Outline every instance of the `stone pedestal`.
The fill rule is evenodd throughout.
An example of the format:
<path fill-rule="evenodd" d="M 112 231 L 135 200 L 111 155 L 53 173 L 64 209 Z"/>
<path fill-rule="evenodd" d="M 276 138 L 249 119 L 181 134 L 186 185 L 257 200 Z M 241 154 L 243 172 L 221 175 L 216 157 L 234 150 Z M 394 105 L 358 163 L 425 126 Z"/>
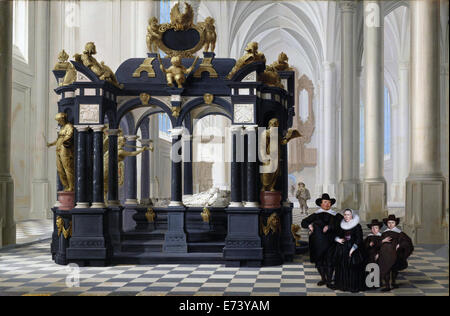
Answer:
<path fill-rule="evenodd" d="M 185 207 L 173 207 L 169 206 L 167 211 L 168 221 L 168 229 L 165 235 L 165 238 L 163 246 L 163 252 L 178 252 L 187 253 L 187 246 L 185 229 L 184 224 L 184 219 Z"/>
<path fill-rule="evenodd" d="M 364 211 L 360 213 L 361 220 L 369 222 L 372 219 L 380 219 L 384 218 L 388 215 L 387 212 L 386 205 L 387 195 L 386 197 L 387 188 L 386 190 L 387 185 L 383 178 L 379 180 L 365 180 L 362 186 L 362 202 L 363 200 L 362 208 Z"/>
<path fill-rule="evenodd" d="M 72 225 L 72 216 L 70 212 L 58 210 L 54 208 L 53 210 L 54 212 L 54 232 L 53 232 L 51 249 L 53 258 L 56 263 L 62 265 L 68 265 L 67 250 L 69 247 L 69 242 L 71 237 L 70 233 Z M 63 230 L 58 228 L 58 224 L 63 226 L 66 231 L 68 231 L 66 236 Z"/>
<path fill-rule="evenodd" d="M 60 210 L 71 210 L 74 208 L 75 204 L 75 192 L 70 192 L 61 191 L 57 192 L 57 194 L 58 200 L 60 204 L 61 205 L 57 208 Z"/>
<path fill-rule="evenodd" d="M 292 213 L 293 205 L 291 202 L 288 206 L 283 206 L 281 213 L 281 238 L 280 247 L 283 258 L 283 261 L 288 262 L 292 262 L 295 254 L 295 239 L 294 239 L 291 231 L 292 223 Z"/>
<path fill-rule="evenodd" d="M 405 219 L 404 230 L 411 238 L 414 244 L 444 244 L 448 238 L 448 234 L 446 230 L 445 191 L 446 193 L 445 177 L 425 178 L 410 176 L 406 182 L 406 193 L 407 199 L 406 201 L 407 209 L 405 213 Z"/>
<path fill-rule="evenodd" d="M 223 250 L 223 257 L 226 261 L 226 266 L 232 267 L 247 266 L 260 266 L 263 258 L 263 251 L 261 241 L 259 234 L 259 218 L 260 210 L 259 208 L 241 207 L 231 207 L 226 210 L 228 221 L 228 229 L 227 236 L 225 240 L 225 246 Z"/>
<path fill-rule="evenodd" d="M 88 209 L 76 208 L 72 210 L 73 232 L 72 237 L 70 240 L 70 245 L 67 251 L 67 258 L 69 262 L 74 262 L 81 266 L 104 266 L 108 264 L 112 255 L 106 218 L 107 210 L 105 209 Z"/>

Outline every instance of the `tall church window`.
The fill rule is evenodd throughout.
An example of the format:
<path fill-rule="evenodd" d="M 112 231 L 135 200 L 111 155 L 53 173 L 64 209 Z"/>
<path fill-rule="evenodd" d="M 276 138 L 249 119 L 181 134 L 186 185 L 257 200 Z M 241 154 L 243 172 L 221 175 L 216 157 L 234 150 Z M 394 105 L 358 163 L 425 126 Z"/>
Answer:
<path fill-rule="evenodd" d="M 25 63 L 28 63 L 28 1 L 22 0 L 14 1 L 13 8 L 13 54 L 15 58 L 20 60 Z"/>

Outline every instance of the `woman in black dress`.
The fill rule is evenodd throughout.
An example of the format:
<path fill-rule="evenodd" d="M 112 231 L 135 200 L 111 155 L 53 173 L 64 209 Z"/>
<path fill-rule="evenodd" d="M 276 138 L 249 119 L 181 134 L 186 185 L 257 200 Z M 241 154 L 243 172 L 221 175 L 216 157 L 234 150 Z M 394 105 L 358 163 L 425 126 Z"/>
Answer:
<path fill-rule="evenodd" d="M 356 292 L 366 290 L 365 281 L 365 277 L 363 249 L 363 234 L 361 226 L 359 223 L 360 219 L 358 215 L 354 214 L 351 209 L 346 209 L 344 212 L 344 219 L 342 220 L 336 233 L 335 244 L 329 254 L 335 266 L 335 282 L 334 287 L 338 290 Z"/>

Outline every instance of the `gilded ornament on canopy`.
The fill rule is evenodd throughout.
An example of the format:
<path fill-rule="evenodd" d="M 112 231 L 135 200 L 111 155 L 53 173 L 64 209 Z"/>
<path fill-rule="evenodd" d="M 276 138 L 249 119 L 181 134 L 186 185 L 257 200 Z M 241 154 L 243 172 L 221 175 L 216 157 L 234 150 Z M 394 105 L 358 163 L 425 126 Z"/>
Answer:
<path fill-rule="evenodd" d="M 251 63 L 261 61 L 266 62 L 266 59 L 263 53 L 259 52 L 258 51 L 258 43 L 256 42 L 252 42 L 248 43 L 245 49 L 245 54 L 237 60 L 236 64 L 235 65 L 231 71 L 227 76 L 228 79 L 231 79 L 236 72 L 245 66 Z"/>
<path fill-rule="evenodd" d="M 185 7 L 182 13 L 179 2 L 171 9 L 170 16 L 170 23 L 159 24 L 157 17 L 152 17 L 149 21 L 146 39 L 148 49 L 150 53 L 157 53 L 160 48 L 170 58 L 176 56 L 183 58 L 193 58 L 196 52 L 203 48 L 205 52 L 214 51 L 216 39 L 216 35 L 213 18 L 207 17 L 204 22 L 193 24 L 194 12 L 190 4 L 184 3 Z M 180 44 L 181 40 L 173 40 L 174 38 L 185 39 L 188 33 L 193 39 L 192 42 Z M 172 36 L 172 43 L 166 39 Z"/>

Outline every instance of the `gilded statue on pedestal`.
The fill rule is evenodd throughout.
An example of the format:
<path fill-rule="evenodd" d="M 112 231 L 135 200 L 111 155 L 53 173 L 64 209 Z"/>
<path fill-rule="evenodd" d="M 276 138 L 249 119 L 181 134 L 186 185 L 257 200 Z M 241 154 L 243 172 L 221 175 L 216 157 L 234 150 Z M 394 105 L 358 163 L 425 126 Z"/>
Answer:
<path fill-rule="evenodd" d="M 119 135 L 118 140 L 118 183 L 121 187 L 124 183 L 124 159 L 129 156 L 136 156 L 146 150 L 150 150 L 153 151 L 153 145 L 148 146 L 144 146 L 136 151 L 126 151 L 124 147 L 131 147 L 140 148 L 135 146 L 128 146 L 125 144 L 126 140 L 123 135 Z M 107 199 L 108 186 L 109 164 L 109 150 L 104 155 L 104 192 L 105 202 Z"/>
<path fill-rule="evenodd" d="M 103 61 L 100 64 L 93 55 L 97 54 L 95 44 L 92 42 L 88 42 L 85 46 L 85 51 L 81 54 L 75 54 L 74 57 L 76 61 L 82 63 L 87 67 L 91 69 L 97 76 L 100 80 L 104 80 L 109 82 L 119 88 L 123 88 L 122 87 L 117 80 L 117 79 L 114 73 Z"/>
<path fill-rule="evenodd" d="M 55 118 L 55 119 L 61 127 L 58 133 L 58 137 L 55 141 L 51 143 L 47 143 L 47 147 L 56 146 L 57 168 L 59 178 L 63 186 L 65 192 L 73 192 L 74 190 L 74 143 L 73 144 L 74 129 L 73 125 L 67 120 L 67 113 L 58 113 Z"/>
<path fill-rule="evenodd" d="M 186 79 L 185 76 L 189 74 L 193 69 L 198 59 L 198 55 L 195 59 L 193 63 L 190 67 L 186 69 L 181 63 L 181 57 L 177 56 L 171 58 L 171 66 L 167 69 L 165 69 L 162 63 L 161 59 L 158 54 L 158 58 L 160 65 L 160 70 L 166 74 L 166 78 L 168 85 L 172 87 L 174 84 L 174 80 L 178 88 L 183 88 L 183 85 Z"/>
<path fill-rule="evenodd" d="M 266 62 L 266 59 L 263 53 L 259 52 L 258 51 L 258 43 L 256 42 L 252 42 L 246 45 L 245 51 L 246 53 L 238 60 L 233 68 L 226 78 L 231 79 L 236 72 L 244 66 L 251 63 L 255 62 L 260 61 Z"/>
<path fill-rule="evenodd" d="M 215 25 L 214 27 L 215 20 L 211 17 L 207 17 L 203 23 L 204 31 L 204 39 L 205 41 L 203 49 L 204 49 L 204 52 L 214 52 L 215 49 L 216 37 Z"/>
<path fill-rule="evenodd" d="M 288 56 L 283 52 L 281 52 L 278 57 L 278 60 L 271 65 L 276 71 L 293 71 L 293 69 L 288 63 Z"/>
<path fill-rule="evenodd" d="M 266 66 L 266 67 L 265 71 L 261 74 L 259 80 L 265 84 L 265 85 L 277 87 L 284 89 L 284 87 L 282 83 L 281 84 L 281 79 L 278 73 L 274 67 L 270 66 Z"/>
<path fill-rule="evenodd" d="M 149 19 L 149 24 L 147 28 L 147 32 L 146 41 L 149 52 L 153 53 L 157 53 L 158 51 L 158 40 L 162 40 L 162 35 L 159 30 L 160 24 L 159 26 L 158 19 L 155 17 L 151 17 L 153 18 Z"/>
<path fill-rule="evenodd" d="M 264 150 L 262 157 L 269 157 L 273 158 L 274 154 L 276 154 L 276 170 L 273 172 L 261 173 L 261 179 L 262 187 L 261 191 L 268 191 L 275 192 L 275 187 L 280 171 L 280 153 L 281 155 L 280 145 L 286 145 L 290 140 L 301 136 L 297 130 L 293 129 L 289 129 L 285 136 L 281 140 L 281 142 L 277 139 L 278 144 L 275 146 L 271 145 L 271 134 L 275 132 L 275 129 L 278 129 L 279 125 L 279 122 L 277 118 L 274 118 L 269 121 L 268 127 L 261 136 L 265 138 L 266 146 L 261 150 Z M 263 166 L 269 167 L 274 162 L 269 159 L 267 161 L 263 162 Z M 274 148 L 279 152 L 275 153 L 271 152 L 271 148 Z"/>
<path fill-rule="evenodd" d="M 71 63 L 67 61 L 69 57 L 69 55 L 64 51 L 66 50 L 62 50 L 58 55 L 58 62 L 55 64 L 54 69 L 55 70 L 67 70 L 67 69 L 71 64 Z"/>

